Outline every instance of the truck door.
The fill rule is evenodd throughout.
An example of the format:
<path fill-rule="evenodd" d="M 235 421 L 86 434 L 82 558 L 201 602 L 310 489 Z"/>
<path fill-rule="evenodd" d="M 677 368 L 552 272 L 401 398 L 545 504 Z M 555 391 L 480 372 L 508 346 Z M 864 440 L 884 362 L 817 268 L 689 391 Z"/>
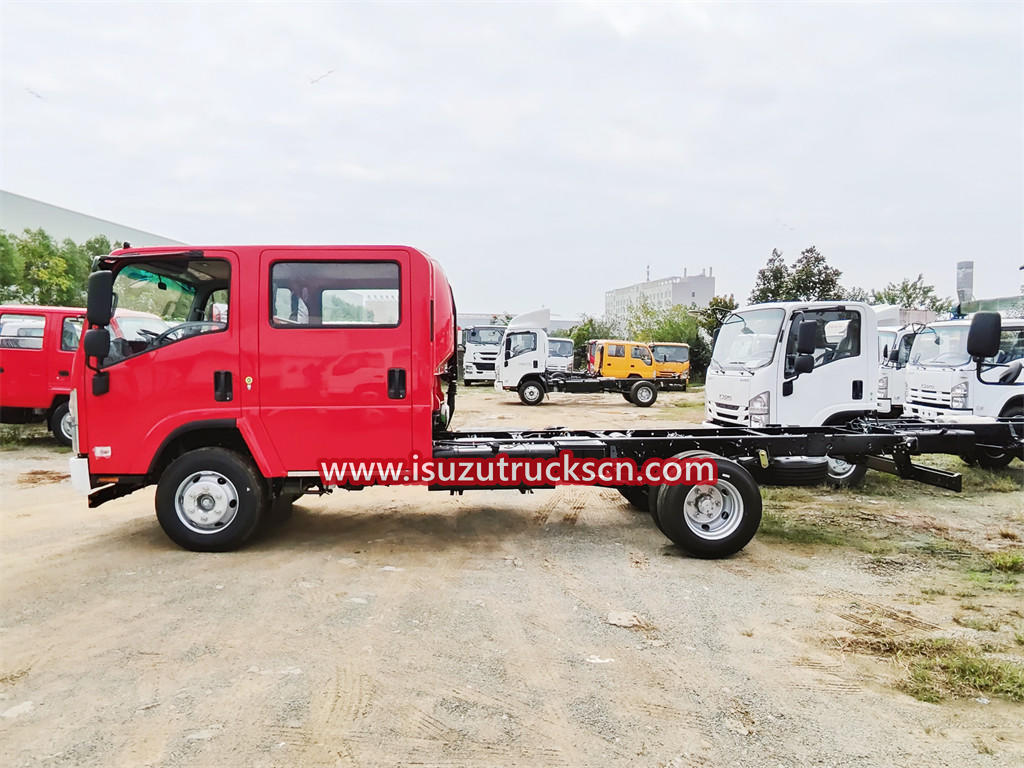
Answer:
<path fill-rule="evenodd" d="M 46 351 L 45 347 L 46 315 L 19 310 L 15 312 L 6 311 L 0 314 L 0 406 L 12 408 L 47 408 L 50 404 L 48 386 Z"/>
<path fill-rule="evenodd" d="M 628 366 L 626 355 L 626 345 L 619 343 L 609 343 L 604 345 L 603 354 L 603 359 L 601 375 L 617 378 L 627 378 Z"/>
<path fill-rule="evenodd" d="M 832 415 L 843 412 L 869 411 L 874 409 L 874 387 L 876 376 L 868 375 L 876 369 L 877 352 L 869 342 L 875 339 L 874 329 L 866 329 L 861 312 L 854 308 L 834 307 L 794 312 L 789 326 L 784 364 L 781 368 L 782 381 L 778 408 L 779 422 L 785 425 L 819 426 Z M 797 329 L 802 320 L 816 323 L 816 345 L 813 370 L 798 377 L 795 372 Z"/>
<path fill-rule="evenodd" d="M 655 378 L 652 354 L 649 348 L 645 345 L 635 344 L 630 344 L 630 348 L 629 369 L 628 376 L 638 376 L 644 378 Z"/>
<path fill-rule="evenodd" d="M 55 327 L 56 337 L 49 346 L 48 353 L 48 373 L 50 385 L 53 394 L 65 394 L 71 391 L 71 370 L 75 354 L 81 337 L 84 320 L 84 315 L 58 315 L 53 317 Z"/>
<path fill-rule="evenodd" d="M 546 350 L 541 350 L 539 335 L 536 331 L 507 331 L 504 338 L 504 348 L 501 353 L 502 361 L 502 382 L 511 386 L 517 386 L 524 377 L 530 374 L 543 374 L 546 368 Z"/>
<path fill-rule="evenodd" d="M 317 250 L 274 249 L 261 252 L 259 328 L 259 373 L 253 385 L 258 394 L 261 421 L 288 472 L 316 471 L 323 459 L 407 459 L 412 449 L 412 383 L 409 379 L 412 355 L 411 270 L 408 253 L 396 250 Z"/>

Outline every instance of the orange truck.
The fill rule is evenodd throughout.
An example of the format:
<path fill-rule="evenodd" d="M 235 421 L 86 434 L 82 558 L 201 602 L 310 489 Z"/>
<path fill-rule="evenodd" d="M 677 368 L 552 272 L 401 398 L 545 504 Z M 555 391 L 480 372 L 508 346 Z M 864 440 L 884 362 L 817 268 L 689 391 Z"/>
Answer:
<path fill-rule="evenodd" d="M 597 376 L 626 379 L 632 378 L 655 379 L 654 359 L 650 348 L 644 343 L 622 340 L 592 340 L 587 342 L 588 372 Z"/>
<path fill-rule="evenodd" d="M 659 386 L 677 386 L 686 391 L 690 373 L 690 347 L 686 343 L 652 342 L 649 346 L 654 359 L 654 365 Z"/>

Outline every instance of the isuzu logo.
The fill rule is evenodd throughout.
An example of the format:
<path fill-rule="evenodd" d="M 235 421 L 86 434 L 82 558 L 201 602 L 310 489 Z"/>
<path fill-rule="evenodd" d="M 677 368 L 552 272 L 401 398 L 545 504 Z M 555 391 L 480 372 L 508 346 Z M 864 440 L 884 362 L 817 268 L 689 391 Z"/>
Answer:
<path fill-rule="evenodd" d="M 727 394 L 721 394 L 719 397 L 720 400 L 726 401 L 730 401 L 732 400 L 732 396 Z"/>

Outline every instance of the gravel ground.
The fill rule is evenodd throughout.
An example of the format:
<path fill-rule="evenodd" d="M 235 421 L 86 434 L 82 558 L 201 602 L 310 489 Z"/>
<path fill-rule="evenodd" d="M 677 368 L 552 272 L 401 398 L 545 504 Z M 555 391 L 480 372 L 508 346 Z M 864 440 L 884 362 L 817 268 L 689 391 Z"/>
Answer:
<path fill-rule="evenodd" d="M 2 588 L 0 592 L 0 754 L 5 765 L 314 766 L 357 765 L 475 766 L 520 765 L 776 766 L 1021 765 L 1024 759 L 1024 706 L 991 696 L 925 703 L 898 691 L 899 665 L 838 650 L 834 641 L 871 625 L 898 636 L 966 631 L 953 623 L 962 576 L 955 563 L 923 556 L 881 558 L 844 545 L 798 544 L 760 535 L 739 556 L 715 563 L 682 557 L 641 514 L 608 489 L 569 488 L 533 493 L 481 492 L 455 496 L 402 487 L 302 498 L 292 519 L 236 553 L 201 555 L 178 550 L 163 535 L 153 517 L 152 488 L 89 511 L 64 478 L 66 455 L 38 443 L 0 453 Z M 462 398 L 457 427 L 678 425 L 699 413 L 700 393 L 663 395 L 654 409 L 635 409 L 616 396 L 564 396 L 534 409 L 487 390 L 471 389 Z M 911 514 L 968 537 L 994 526 L 1024 538 L 1021 493 L 983 493 L 970 500 L 932 491 L 919 500 L 871 497 L 871 513 L 896 520 L 886 535 L 900 536 Z M 1020 590 L 970 597 L 990 612 L 1020 607 Z M 823 497 L 800 508 L 857 507 L 862 496 Z M 922 586 L 947 584 L 950 597 L 921 600 Z"/>

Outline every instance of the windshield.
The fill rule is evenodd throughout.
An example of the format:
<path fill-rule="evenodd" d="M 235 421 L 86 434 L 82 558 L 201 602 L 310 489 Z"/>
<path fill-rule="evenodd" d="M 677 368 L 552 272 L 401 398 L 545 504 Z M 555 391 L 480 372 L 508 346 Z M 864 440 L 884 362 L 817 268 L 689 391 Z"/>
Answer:
<path fill-rule="evenodd" d="M 496 345 L 500 344 L 505 328 L 478 327 L 469 329 L 466 334 L 466 343 L 489 345 Z"/>
<path fill-rule="evenodd" d="M 574 347 L 572 341 L 567 339 L 549 338 L 549 356 L 554 357 L 573 357 Z"/>
<path fill-rule="evenodd" d="M 689 348 L 683 346 L 650 344 L 650 347 L 656 362 L 666 362 L 683 363 L 689 361 Z"/>
<path fill-rule="evenodd" d="M 967 339 L 969 328 L 966 324 L 953 326 L 935 326 L 926 328 L 917 334 L 911 347 L 910 364 L 931 367 L 956 367 L 969 364 L 971 360 L 967 352 Z"/>
<path fill-rule="evenodd" d="M 221 259 L 192 258 L 188 259 L 163 258 L 158 260 L 128 264 L 118 271 L 113 284 L 115 310 L 111 323 L 111 351 L 105 365 L 149 350 L 201 334 L 225 330 L 230 270 L 229 263 Z M 219 306 L 222 311 L 216 314 L 224 320 L 213 320 L 214 310 Z"/>
<path fill-rule="evenodd" d="M 773 357 L 776 341 L 785 315 L 784 310 L 777 308 L 765 308 L 730 314 L 721 327 L 715 342 L 712 358 L 712 363 L 723 369 L 748 369 L 762 367 L 770 363 Z"/>

